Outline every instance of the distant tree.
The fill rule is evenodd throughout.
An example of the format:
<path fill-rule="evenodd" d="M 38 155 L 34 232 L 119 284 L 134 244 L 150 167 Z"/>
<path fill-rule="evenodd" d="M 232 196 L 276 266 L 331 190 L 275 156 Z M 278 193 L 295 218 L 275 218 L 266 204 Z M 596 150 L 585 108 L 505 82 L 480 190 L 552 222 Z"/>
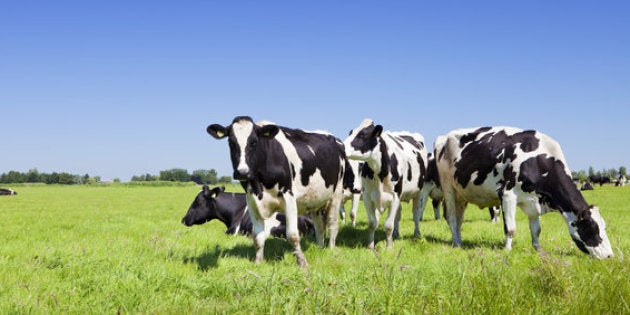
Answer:
<path fill-rule="evenodd" d="M 625 176 L 627 177 L 626 171 L 627 171 L 625 166 L 621 166 L 619 169 L 619 175 Z"/>
<path fill-rule="evenodd" d="M 173 169 L 162 171 L 160 171 L 160 180 L 169 181 L 182 182 L 186 182 L 190 181 L 191 176 L 188 173 L 188 171 L 184 169 L 175 168 Z"/>
<path fill-rule="evenodd" d="M 63 172 L 59 174 L 58 181 L 59 184 L 67 184 L 67 185 L 75 183 L 73 181 L 74 178 L 73 175 L 70 174 L 65 172 Z"/>
<path fill-rule="evenodd" d="M 612 168 L 608 170 L 608 175 L 609 175 L 611 179 L 616 179 L 618 177 L 618 173 L 617 169 Z"/>
<path fill-rule="evenodd" d="M 588 176 L 590 177 L 594 175 L 595 175 L 594 168 L 591 166 L 589 166 L 588 172 Z"/>
<path fill-rule="evenodd" d="M 190 180 L 198 184 L 202 184 L 213 185 L 217 183 L 217 172 L 213 169 L 209 170 L 205 170 L 201 169 L 199 170 L 195 170 L 191 175 Z"/>
<path fill-rule="evenodd" d="M 219 183 L 228 184 L 232 182 L 232 178 L 229 176 L 221 176 L 218 180 Z"/>
<path fill-rule="evenodd" d="M 41 179 L 38 171 L 35 167 L 35 169 L 30 169 L 27 174 L 26 177 L 26 181 L 30 183 L 40 182 Z"/>

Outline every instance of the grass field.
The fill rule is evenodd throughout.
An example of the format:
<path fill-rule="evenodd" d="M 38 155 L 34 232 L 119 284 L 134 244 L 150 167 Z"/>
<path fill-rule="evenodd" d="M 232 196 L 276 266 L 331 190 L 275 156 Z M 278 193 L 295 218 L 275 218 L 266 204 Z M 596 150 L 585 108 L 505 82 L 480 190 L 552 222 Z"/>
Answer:
<path fill-rule="evenodd" d="M 592 259 L 578 250 L 569 237 L 566 225 L 558 213 L 545 214 L 541 219 L 542 228 L 541 241 L 544 251 L 536 253 L 532 248 L 526 219 L 519 209 L 514 249 L 508 253 L 501 249 L 504 240 L 502 224 L 490 224 L 488 212 L 469 205 L 463 226 L 464 249 L 452 249 L 450 233 L 444 220 L 434 221 L 428 210 L 421 225 L 422 238 L 414 239 L 409 204 L 404 205 L 400 240 L 396 240 L 392 251 L 384 250 L 384 232 L 378 231 L 376 251 L 366 250 L 367 226 L 364 210 L 360 209 L 357 229 L 341 226 L 336 250 L 320 249 L 309 237 L 301 241 L 311 268 L 304 270 L 297 267 L 290 246 L 283 239 L 269 239 L 266 244 L 265 264 L 253 265 L 254 250 L 251 240 L 245 237 L 224 235 L 225 227 L 218 222 L 187 228 L 180 221 L 200 187 L 193 186 L 149 187 L 120 185 L 104 186 L 41 186 L 14 186 L 20 195 L 0 197 L 0 314 L 53 313 L 88 314 L 138 313 L 317 314 L 442 314 L 630 314 L 630 241 L 627 233 L 630 222 L 630 187 L 618 188 L 608 186 L 584 193 L 587 201 L 599 206 L 608 225 L 608 232 L 616 257 L 603 261 Z"/>

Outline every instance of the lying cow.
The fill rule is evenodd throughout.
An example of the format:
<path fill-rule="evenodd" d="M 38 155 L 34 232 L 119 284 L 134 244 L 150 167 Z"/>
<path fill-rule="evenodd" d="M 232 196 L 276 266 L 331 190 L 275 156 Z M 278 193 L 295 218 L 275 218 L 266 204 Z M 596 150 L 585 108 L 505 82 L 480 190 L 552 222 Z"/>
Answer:
<path fill-rule="evenodd" d="M 202 189 L 191 204 L 187 213 L 182 220 L 182 223 L 187 226 L 200 225 L 212 220 L 216 219 L 224 223 L 227 227 L 226 234 L 240 234 L 248 236 L 252 234 L 252 222 L 249 215 L 246 202 L 246 198 L 244 193 L 224 193 L 224 187 L 216 187 L 211 189 L 205 184 Z M 286 218 L 284 214 L 276 213 L 275 217 L 268 218 L 265 223 L 265 227 L 273 237 L 286 237 L 285 233 L 286 227 Z M 299 216 L 298 221 L 298 229 L 302 235 L 314 235 L 314 229 L 312 220 L 305 216 Z"/>
<path fill-rule="evenodd" d="M 401 201 L 413 201 L 414 236 L 418 237 L 420 233 L 419 226 L 419 218 L 420 210 L 424 208 L 428 195 L 428 189 L 423 189 L 426 177 L 427 154 L 423 136 L 417 133 L 383 131 L 382 125 L 375 125 L 371 119 L 365 119 L 358 127 L 351 131 L 350 135 L 344 140 L 344 145 L 348 159 L 363 161 L 363 168 L 361 173 L 364 192 L 364 204 L 369 222 L 369 229 L 368 248 L 374 248 L 374 237 L 379 215 L 389 208 L 389 213 L 384 225 L 386 234 L 386 248 L 392 248 L 400 217 Z"/>
<path fill-rule="evenodd" d="M 343 177 L 346 160 L 342 143 L 332 135 L 318 132 L 311 132 L 279 126 L 270 123 L 255 124 L 250 117 L 240 116 L 235 118 L 229 126 L 214 124 L 207 127 L 207 132 L 216 139 L 228 139 L 231 160 L 234 172 L 233 178 L 240 181 L 247 194 L 246 198 L 253 226 L 254 243 L 256 248 L 256 263 L 263 261 L 264 244 L 267 234 L 264 228 L 264 221 L 279 211 L 286 214 L 286 233 L 288 241 L 293 245 L 298 266 L 309 267 L 301 248 L 298 227 L 298 213 L 312 213 L 317 242 L 320 246 L 324 246 L 326 227 L 329 233 L 329 247 L 334 249 L 338 230 L 338 212 L 343 196 Z"/>
<path fill-rule="evenodd" d="M 515 209 L 518 204 L 528 217 L 533 247 L 539 250 L 540 215 L 552 210 L 559 211 L 567 224 L 570 235 L 579 249 L 597 258 L 613 257 L 613 253 L 606 231 L 606 225 L 597 207 L 589 206 L 571 179 L 571 174 L 567 166 L 559 144 L 554 140 L 539 132 L 530 130 L 526 131 L 509 127 L 482 127 L 484 128 L 455 130 L 437 139 L 434 147 L 440 179 L 445 201 L 445 215 L 453 236 L 453 245 L 458 247 L 462 245 L 461 226 L 466 205 L 469 201 L 481 207 L 501 205 L 503 209 L 504 230 L 506 234 L 505 250 L 510 250 L 515 232 Z"/>
<path fill-rule="evenodd" d="M 10 189 L 0 188 L 0 195 L 17 195 L 17 192 L 13 190 Z"/>

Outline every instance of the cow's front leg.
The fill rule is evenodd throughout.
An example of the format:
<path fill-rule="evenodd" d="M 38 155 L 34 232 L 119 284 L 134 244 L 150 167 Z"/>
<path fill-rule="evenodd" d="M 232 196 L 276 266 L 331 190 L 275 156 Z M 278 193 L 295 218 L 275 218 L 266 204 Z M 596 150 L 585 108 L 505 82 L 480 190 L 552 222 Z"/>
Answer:
<path fill-rule="evenodd" d="M 512 245 L 513 239 L 515 235 L 516 229 L 516 224 L 515 220 L 517 199 L 515 194 L 510 191 L 503 193 L 502 198 L 502 203 L 504 226 L 504 232 L 506 237 L 505 246 L 505 250 L 509 251 L 512 249 Z"/>
<path fill-rule="evenodd" d="M 364 193 L 364 205 L 368 219 L 368 240 L 367 247 L 370 249 L 374 249 L 375 235 L 375 231 L 378 225 L 378 213 L 379 209 L 376 209 L 376 203 L 373 197 L 368 195 Z"/>
<path fill-rule="evenodd" d="M 287 239 L 294 248 L 294 254 L 296 258 L 298 265 L 303 268 L 307 268 L 308 264 L 300 245 L 300 236 L 298 226 L 298 215 L 297 204 L 295 198 L 289 193 L 284 194 L 285 209 L 286 221 L 286 233 Z M 319 241 L 321 231 L 317 231 L 317 225 L 315 225 L 316 229 L 316 237 Z M 321 229 L 321 223 L 320 226 Z"/>
<path fill-rule="evenodd" d="M 393 249 L 393 233 L 396 226 L 397 217 L 400 218 L 400 200 L 398 195 L 393 194 L 389 213 L 384 225 L 386 236 L 386 249 Z"/>
<path fill-rule="evenodd" d="M 541 210 L 541 206 L 537 199 L 521 204 L 522 210 L 527 214 L 529 221 L 529 225 L 531 236 L 532 243 L 533 247 L 537 250 L 541 249 L 539 237 L 541 231 L 540 218 Z"/>
<path fill-rule="evenodd" d="M 326 226 L 328 230 L 329 238 L 329 248 L 335 248 L 336 239 L 338 232 L 338 217 L 336 216 L 335 209 L 338 208 L 342 201 L 343 195 L 339 194 L 333 197 L 330 203 L 326 212 Z"/>
<path fill-rule="evenodd" d="M 249 211 L 252 224 L 252 236 L 254 244 L 256 250 L 255 263 L 259 263 L 263 261 L 264 257 L 264 249 L 265 241 L 267 237 L 267 233 L 265 228 L 265 224 L 264 220 L 253 213 L 253 211 Z"/>

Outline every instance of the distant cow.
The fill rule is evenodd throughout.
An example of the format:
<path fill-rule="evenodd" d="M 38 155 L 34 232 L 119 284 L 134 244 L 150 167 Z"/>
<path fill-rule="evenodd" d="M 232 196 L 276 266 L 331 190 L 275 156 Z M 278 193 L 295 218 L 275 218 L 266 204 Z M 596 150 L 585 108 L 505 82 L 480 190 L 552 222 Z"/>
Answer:
<path fill-rule="evenodd" d="M 17 192 L 13 190 L 10 189 L 0 188 L 0 195 L 17 195 Z"/>
<path fill-rule="evenodd" d="M 338 212 L 343 196 L 343 174 L 346 160 L 342 143 L 332 135 L 278 126 L 270 123 L 255 124 L 250 117 L 242 116 L 235 118 L 229 126 L 214 124 L 208 126 L 207 132 L 216 139 L 228 138 L 231 159 L 234 172 L 233 177 L 241 182 L 247 194 L 246 198 L 252 220 L 257 263 L 263 260 L 264 244 L 267 234 L 264 228 L 264 220 L 270 217 L 276 212 L 286 213 L 286 233 L 288 241 L 293 245 L 298 265 L 304 267 L 309 266 L 301 248 L 298 227 L 298 213 L 312 213 L 317 242 L 320 246 L 324 246 L 325 228 L 329 231 L 329 247 L 334 248 L 338 229 Z"/>
<path fill-rule="evenodd" d="M 591 175 L 590 177 L 589 175 L 589 180 L 594 184 L 595 184 L 599 183 L 600 185 L 601 186 L 606 183 L 611 183 L 611 180 L 609 176 L 597 175 Z"/>
<path fill-rule="evenodd" d="M 356 227 L 356 216 L 361 197 L 362 190 L 361 175 L 360 177 L 361 162 L 353 160 L 347 160 L 343 181 L 344 189 L 343 198 L 339 209 L 340 215 L 344 223 L 346 222 L 346 218 L 345 203 L 350 200 L 352 200 L 351 208 L 349 213 L 351 222 L 353 227 Z"/>
<path fill-rule="evenodd" d="M 462 246 L 461 226 L 466 205 L 469 201 L 481 207 L 501 205 L 503 209 L 504 228 L 506 236 L 505 248 L 510 251 L 515 231 L 515 209 L 518 204 L 529 218 L 529 223 L 533 247 L 540 249 L 539 237 L 540 229 L 539 216 L 551 210 L 559 211 L 567 224 L 571 237 L 580 250 L 598 258 L 612 257 L 613 253 L 606 231 L 606 225 L 597 207 L 589 206 L 573 182 L 559 144 L 549 137 L 539 132 L 530 130 L 526 131 L 509 127 L 484 127 L 482 128 L 456 130 L 438 138 L 435 143 L 435 153 L 445 201 L 446 218 L 453 234 L 453 246 Z"/>
<path fill-rule="evenodd" d="M 375 125 L 372 119 L 365 119 L 358 127 L 351 131 L 350 135 L 344 140 L 347 158 L 364 162 L 361 175 L 364 192 L 364 204 L 369 222 L 369 230 L 368 247 L 373 249 L 375 231 L 378 224 L 378 217 L 388 207 L 389 213 L 384 225 L 387 239 L 386 247 L 391 249 L 400 217 L 400 207 L 401 201 L 413 201 L 414 236 L 420 236 L 419 219 L 420 209 L 424 208 L 428 195 L 428 190 L 423 190 L 426 177 L 427 154 L 423 136 L 417 133 L 383 131 L 382 125 Z"/>
<path fill-rule="evenodd" d="M 621 186 L 621 187 L 625 186 L 625 184 L 627 180 L 625 176 L 624 175 L 620 175 L 618 178 L 618 179 L 615 185 L 617 188 L 617 186 Z"/>
<path fill-rule="evenodd" d="M 594 190 L 594 188 L 590 182 L 585 182 L 581 185 L 580 190 L 584 191 L 587 190 Z"/>
<path fill-rule="evenodd" d="M 186 226 L 200 225 L 212 220 L 216 219 L 224 223 L 227 227 L 226 234 L 234 234 L 250 235 L 252 231 L 252 222 L 248 212 L 245 193 L 225 193 L 223 187 L 216 187 L 212 189 L 204 185 L 201 192 L 198 193 L 195 199 L 191 204 L 182 222 Z M 284 214 L 278 213 L 265 221 L 265 227 L 273 237 L 285 237 L 286 223 L 286 218 Z M 314 229 L 312 220 L 305 216 L 299 216 L 298 221 L 298 228 L 301 235 L 314 235 Z"/>

